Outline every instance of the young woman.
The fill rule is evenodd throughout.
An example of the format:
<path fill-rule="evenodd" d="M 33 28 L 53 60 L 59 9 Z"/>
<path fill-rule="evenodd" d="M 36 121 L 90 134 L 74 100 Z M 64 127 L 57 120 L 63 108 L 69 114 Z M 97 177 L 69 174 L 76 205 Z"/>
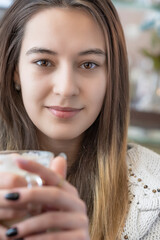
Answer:
<path fill-rule="evenodd" d="M 82 240 L 151 239 L 158 239 L 160 232 L 160 173 L 160 156 L 142 147 L 134 145 L 127 148 L 127 135 L 129 104 L 128 73 L 127 57 L 124 36 L 116 10 L 110 0 L 16 0 L 6 13 L 1 23 L 0 30 L 0 127 L 1 131 L 0 140 L 0 150 L 35 149 L 52 151 L 57 155 L 64 151 L 67 156 L 67 176 L 66 178 L 66 161 L 61 157 L 56 157 L 50 170 L 31 162 L 27 163 L 24 159 L 16 159 L 19 167 L 40 175 L 46 184 L 41 188 L 35 187 L 28 189 L 24 186 L 21 179 L 17 182 L 13 176 L 6 175 L 5 182 L 0 184 L 0 220 L 13 219 L 18 215 L 23 215 L 27 208 L 28 203 L 35 203 L 43 206 L 43 212 L 18 223 L 7 230 L 1 225 L 1 239 L 12 239 L 39 240 L 44 239 L 69 240 Z M 60 175 L 65 179 L 61 180 Z"/>

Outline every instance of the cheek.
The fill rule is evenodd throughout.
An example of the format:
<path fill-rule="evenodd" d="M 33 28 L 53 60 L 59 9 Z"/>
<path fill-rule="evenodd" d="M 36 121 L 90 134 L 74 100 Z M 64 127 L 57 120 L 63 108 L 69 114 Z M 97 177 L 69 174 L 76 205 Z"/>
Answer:
<path fill-rule="evenodd" d="M 95 82 L 95 83 L 92 84 L 91 83 L 88 91 L 88 95 L 90 96 L 91 104 L 93 104 L 96 109 L 101 107 L 103 103 L 104 98 L 106 91 L 106 76 L 101 76 L 101 78 L 99 77 L 97 82 L 97 78 Z"/>
<path fill-rule="evenodd" d="M 48 91 L 46 82 L 41 80 L 41 79 L 36 76 L 32 74 L 25 74 L 27 75 L 22 74 L 21 81 L 21 88 L 23 101 L 27 102 L 28 101 L 31 105 L 31 103 L 33 104 L 37 101 L 41 101 L 46 95 Z"/>

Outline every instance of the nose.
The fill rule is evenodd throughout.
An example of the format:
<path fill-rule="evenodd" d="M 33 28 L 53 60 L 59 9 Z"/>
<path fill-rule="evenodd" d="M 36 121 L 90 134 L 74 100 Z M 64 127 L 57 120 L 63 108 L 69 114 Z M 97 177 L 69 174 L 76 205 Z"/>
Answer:
<path fill-rule="evenodd" d="M 54 94 L 63 96 L 64 97 L 70 97 L 75 96 L 79 94 L 79 90 L 78 83 L 76 78 L 76 74 L 73 67 L 68 64 L 63 64 L 54 72 L 53 83 L 53 90 Z"/>

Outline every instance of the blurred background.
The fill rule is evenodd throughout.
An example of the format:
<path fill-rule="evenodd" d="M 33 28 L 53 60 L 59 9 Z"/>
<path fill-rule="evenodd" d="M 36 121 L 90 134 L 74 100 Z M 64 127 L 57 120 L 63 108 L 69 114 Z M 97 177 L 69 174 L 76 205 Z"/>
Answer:
<path fill-rule="evenodd" d="M 130 123 L 128 133 L 128 141 L 138 143 L 147 147 L 159 153 L 160 153 L 160 0 L 112 0 L 119 14 L 123 27 L 126 39 L 128 53 L 129 57 L 130 77 L 130 114 L 131 112 Z M 2 17 L 5 11 L 14 0 L 0 0 L 0 18 Z"/>
<path fill-rule="evenodd" d="M 113 2 L 118 11 L 123 27 L 126 39 L 128 53 L 129 57 L 130 77 L 130 110 L 131 114 L 130 123 L 128 134 L 128 142 L 135 142 L 148 147 L 159 153 L 160 153 L 160 0 L 113 0 Z"/>

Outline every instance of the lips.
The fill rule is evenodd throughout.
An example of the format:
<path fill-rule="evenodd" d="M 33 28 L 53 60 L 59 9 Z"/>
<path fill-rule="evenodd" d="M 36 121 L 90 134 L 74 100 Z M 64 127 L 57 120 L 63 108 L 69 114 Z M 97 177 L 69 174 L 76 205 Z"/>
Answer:
<path fill-rule="evenodd" d="M 78 108 L 66 107 L 54 106 L 50 106 L 46 108 L 55 116 L 59 118 L 66 119 L 71 118 L 78 114 L 82 109 L 83 108 Z"/>

